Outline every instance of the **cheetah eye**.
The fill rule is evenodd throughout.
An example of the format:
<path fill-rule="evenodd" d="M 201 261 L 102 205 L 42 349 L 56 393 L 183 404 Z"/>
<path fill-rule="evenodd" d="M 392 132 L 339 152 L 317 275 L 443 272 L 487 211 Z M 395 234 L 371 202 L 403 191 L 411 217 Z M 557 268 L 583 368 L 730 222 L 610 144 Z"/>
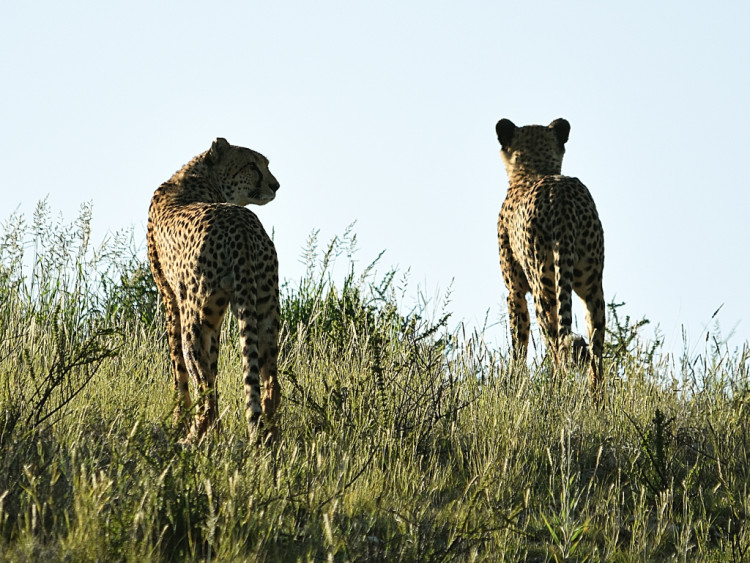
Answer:
<path fill-rule="evenodd" d="M 240 171 L 244 171 L 245 169 L 249 168 L 258 173 L 260 172 L 259 168 L 255 162 L 248 162 L 239 169 Z"/>
<path fill-rule="evenodd" d="M 239 167 L 232 175 L 233 179 L 237 177 L 244 172 L 249 168 L 253 169 L 260 176 L 260 172 L 255 162 L 248 162 Z"/>

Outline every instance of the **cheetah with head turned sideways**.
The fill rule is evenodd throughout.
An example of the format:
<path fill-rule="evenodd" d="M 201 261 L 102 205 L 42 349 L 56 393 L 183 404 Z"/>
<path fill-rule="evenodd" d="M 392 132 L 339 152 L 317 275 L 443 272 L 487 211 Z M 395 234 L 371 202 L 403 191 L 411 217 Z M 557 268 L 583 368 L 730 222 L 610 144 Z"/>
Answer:
<path fill-rule="evenodd" d="M 561 175 L 561 165 L 571 126 L 565 119 L 557 119 L 548 126 L 533 125 L 518 127 L 506 118 L 496 123 L 496 131 L 501 147 L 501 154 L 509 179 L 509 188 L 498 219 L 498 236 L 502 274 L 507 289 L 512 348 L 515 359 L 526 359 L 530 326 L 526 295 L 530 291 L 534 301 L 537 319 L 548 348 L 552 351 L 556 365 L 571 358 L 571 352 L 589 364 L 589 377 L 592 387 L 597 388 L 602 378 L 602 358 L 605 329 L 605 308 L 602 284 L 604 257 L 603 229 L 593 200 L 587 188 L 576 178 Z M 572 291 L 576 292 L 585 303 L 590 352 L 572 333 Z"/>
<path fill-rule="evenodd" d="M 263 413 L 270 420 L 278 406 L 280 394 L 277 370 L 279 315 L 278 264 L 274 245 L 255 214 L 243 206 L 251 203 L 262 205 L 274 199 L 280 184 L 268 170 L 268 159 L 251 149 L 230 145 L 224 138 L 217 138 L 209 150 L 193 159 L 156 190 L 151 201 L 147 231 L 148 254 L 152 272 L 166 309 L 166 324 L 177 399 L 175 422 L 183 421 L 192 404 L 188 381 L 191 377 L 198 392 L 198 402 L 187 436 L 188 442 L 200 438 L 218 419 L 216 381 L 220 327 L 228 307 L 238 320 L 247 418 L 252 435 Z"/>

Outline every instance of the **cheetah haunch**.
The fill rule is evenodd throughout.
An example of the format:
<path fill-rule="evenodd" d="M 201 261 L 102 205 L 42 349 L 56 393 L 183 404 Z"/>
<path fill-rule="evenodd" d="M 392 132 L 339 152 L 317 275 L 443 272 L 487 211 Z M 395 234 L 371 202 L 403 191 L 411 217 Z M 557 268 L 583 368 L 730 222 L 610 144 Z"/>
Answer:
<path fill-rule="evenodd" d="M 548 348 L 552 351 L 556 365 L 571 358 L 571 348 L 578 359 L 585 358 L 589 364 L 589 378 L 593 387 L 598 387 L 602 377 L 602 357 L 605 326 L 605 313 L 602 283 L 604 256 L 603 231 L 594 202 L 587 188 L 576 178 L 561 175 L 561 165 L 571 126 L 565 119 L 556 119 L 548 127 L 536 125 L 517 127 L 509 120 L 503 119 L 496 124 L 496 131 L 501 147 L 501 154 L 509 179 L 509 188 L 498 219 L 498 236 L 502 274 L 508 293 L 509 317 L 514 358 L 526 359 L 530 323 L 525 294 L 531 291 L 538 321 Z M 587 327 L 591 353 L 571 334 L 573 289 L 585 302 Z"/>
<path fill-rule="evenodd" d="M 279 318 L 278 265 L 274 246 L 255 214 L 243 207 L 251 203 L 262 205 L 274 199 L 279 184 L 268 168 L 268 160 L 257 152 L 230 144 L 219 137 L 207 151 L 194 158 L 155 191 L 150 207 L 147 233 L 148 253 L 152 272 L 165 306 L 167 330 L 177 400 L 175 422 L 184 421 L 191 404 L 188 379 L 192 379 L 199 393 L 195 413 L 187 435 L 188 441 L 199 439 L 218 419 L 216 385 L 220 328 L 226 309 L 230 307 L 239 324 L 247 420 L 252 435 L 262 414 L 270 419 L 278 406 L 280 395 L 277 368 Z"/>

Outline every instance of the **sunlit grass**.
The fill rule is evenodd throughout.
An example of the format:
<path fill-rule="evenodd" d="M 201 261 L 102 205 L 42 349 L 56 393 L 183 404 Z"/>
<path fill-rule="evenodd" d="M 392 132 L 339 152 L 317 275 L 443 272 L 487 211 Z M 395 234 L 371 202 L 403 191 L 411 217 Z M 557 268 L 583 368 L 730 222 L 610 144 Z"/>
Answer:
<path fill-rule="evenodd" d="M 283 290 L 284 325 L 280 359 L 283 399 L 279 414 L 280 438 L 272 447 L 260 447 L 248 438 L 243 420 L 240 363 L 233 322 L 224 324 L 218 387 L 223 428 L 194 447 L 182 448 L 170 423 L 173 400 L 163 322 L 140 264 L 125 247 L 89 268 L 75 268 L 90 256 L 86 248 L 68 252 L 69 260 L 29 272 L 11 257 L 24 232 L 5 238 L 1 263 L 0 357 L 0 560 L 258 560 L 421 561 L 442 560 L 621 561 L 666 559 L 740 561 L 750 558 L 749 493 L 748 351 L 710 340 L 702 354 L 676 362 L 661 356 L 657 345 L 641 336 L 640 326 L 614 307 L 607 348 L 607 399 L 603 407 L 590 397 L 585 375 L 572 371 L 553 381 L 548 365 L 512 366 L 504 352 L 488 348 L 480 335 L 448 331 L 445 315 L 399 311 L 395 272 L 376 278 L 373 268 L 334 280 L 330 262 L 349 251 L 350 233 L 312 258 L 309 275 Z M 40 403 L 39 390 L 50 388 L 49 398 Z M 73 267 L 69 279 L 58 274 Z"/>

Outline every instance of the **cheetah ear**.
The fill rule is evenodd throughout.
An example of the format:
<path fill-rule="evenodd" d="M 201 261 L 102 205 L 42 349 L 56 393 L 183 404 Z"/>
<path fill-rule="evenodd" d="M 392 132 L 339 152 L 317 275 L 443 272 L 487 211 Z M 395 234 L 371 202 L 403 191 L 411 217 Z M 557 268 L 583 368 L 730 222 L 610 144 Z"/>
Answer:
<path fill-rule="evenodd" d="M 221 158 L 226 152 L 230 146 L 228 142 L 225 138 L 217 138 L 213 143 L 207 154 L 207 158 L 210 164 L 214 164 L 218 163 Z"/>
<path fill-rule="evenodd" d="M 555 133 L 558 139 L 559 144 L 561 149 L 562 149 L 569 138 L 570 126 L 569 122 L 562 118 L 560 118 L 553 121 L 549 126 Z"/>
<path fill-rule="evenodd" d="M 496 125 L 496 131 L 498 139 L 500 143 L 503 148 L 507 147 L 511 142 L 513 138 L 515 133 L 516 127 L 510 120 L 506 119 L 501 119 Z"/>

